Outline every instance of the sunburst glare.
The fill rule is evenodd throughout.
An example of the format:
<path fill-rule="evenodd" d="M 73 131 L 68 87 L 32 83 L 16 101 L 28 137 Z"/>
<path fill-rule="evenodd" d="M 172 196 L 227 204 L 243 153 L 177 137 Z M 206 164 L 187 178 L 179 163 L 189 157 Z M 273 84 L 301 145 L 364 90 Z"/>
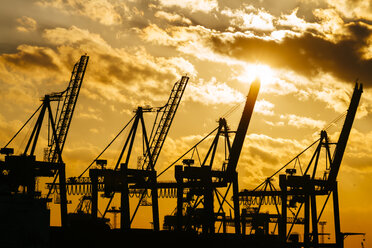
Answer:
<path fill-rule="evenodd" d="M 246 64 L 248 65 L 244 66 L 243 70 L 237 78 L 240 81 L 246 83 L 250 83 L 254 81 L 255 79 L 259 79 L 262 85 L 264 85 L 271 84 L 275 82 L 276 74 L 274 70 L 269 66 L 264 64 Z"/>

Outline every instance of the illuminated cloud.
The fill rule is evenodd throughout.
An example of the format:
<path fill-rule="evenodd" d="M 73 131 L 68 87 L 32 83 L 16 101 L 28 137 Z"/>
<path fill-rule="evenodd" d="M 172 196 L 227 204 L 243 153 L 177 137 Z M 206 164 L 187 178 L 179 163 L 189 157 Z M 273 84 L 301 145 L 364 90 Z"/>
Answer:
<path fill-rule="evenodd" d="M 87 97 L 102 103 L 125 103 L 133 107 L 139 104 L 153 104 L 157 101 L 164 101 L 167 97 L 172 86 L 181 76 L 187 74 L 194 77 L 197 73 L 192 63 L 181 57 L 155 57 L 149 54 L 143 46 L 135 49 L 114 48 L 105 41 L 100 35 L 73 26 L 67 29 L 63 28 L 48 29 L 44 31 L 43 38 L 55 47 L 54 49 L 42 46 L 19 45 L 17 53 L 3 54 L 0 57 L 1 64 L 0 68 L 1 82 L 10 86 L 4 88 L 1 99 L 8 100 L 24 95 L 18 102 L 20 104 L 24 103 L 27 107 L 37 103 L 37 99 L 33 99 L 34 96 L 41 96 L 50 92 L 63 90 L 66 86 L 62 86 L 70 75 L 72 66 L 82 54 L 87 53 L 91 57 L 86 74 L 83 94 Z M 47 88 L 56 85 L 57 87 Z M 31 78 L 26 80 L 23 78 Z"/>
<path fill-rule="evenodd" d="M 312 28 L 316 29 L 324 38 L 336 43 L 346 38 L 351 35 L 352 35 L 348 29 L 346 24 L 338 12 L 333 9 L 315 9 L 313 12 L 314 16 L 318 19 L 319 25 L 314 24 Z"/>
<path fill-rule="evenodd" d="M 198 82 L 193 82 L 189 84 L 187 91 L 185 94 L 186 99 L 189 99 L 193 101 L 208 105 L 223 104 L 237 103 L 242 102 L 244 98 L 243 94 L 236 90 L 230 87 L 225 83 L 218 82 L 216 78 L 212 77 L 210 81 L 206 82 L 200 78 Z"/>
<path fill-rule="evenodd" d="M 255 113 L 259 113 L 266 116 L 273 116 L 274 114 L 274 113 L 273 109 L 275 105 L 272 103 L 263 99 L 264 100 L 258 100 L 255 105 L 254 111 Z"/>
<path fill-rule="evenodd" d="M 228 55 L 236 59 L 250 62 L 259 61 L 272 67 L 291 70 L 311 78 L 318 75 L 322 72 L 330 73 L 342 81 L 351 82 L 358 78 L 368 86 L 370 85 L 370 69 L 372 65 L 372 60 L 362 58 L 362 51 L 369 43 L 369 39 L 372 29 L 368 26 L 358 23 L 350 23 L 347 27 L 351 35 L 348 37 L 336 43 L 329 41 L 308 33 L 303 34 L 301 37 L 286 37 L 280 42 L 266 40 L 255 37 L 249 37 L 239 34 L 233 35 L 233 41 L 224 39 L 215 34 L 211 40 L 214 52 L 223 55 Z"/>
<path fill-rule="evenodd" d="M 275 29 L 273 22 L 276 18 L 274 16 L 262 9 L 255 9 L 252 5 L 243 7 L 242 9 L 231 9 L 227 8 L 222 10 L 221 14 L 228 16 L 230 19 L 230 23 L 234 29 L 246 31 L 244 30 L 254 30 L 267 31 L 271 31 Z"/>
<path fill-rule="evenodd" d="M 225 55 L 218 54 L 213 51 L 209 43 L 213 35 L 218 35 L 220 32 L 213 30 L 200 26 L 180 27 L 171 27 L 164 29 L 161 28 L 155 24 L 152 24 L 143 29 L 136 29 L 140 37 L 147 42 L 159 45 L 165 46 L 169 46 L 173 47 L 182 53 L 194 56 L 200 60 L 204 60 L 232 64 L 239 64 L 240 62 L 234 59 L 230 59 L 229 56 Z M 224 39 L 228 39 L 227 35 Z"/>
<path fill-rule="evenodd" d="M 159 86 L 165 82 L 169 83 L 184 74 L 195 75 L 196 72 L 193 66 L 186 60 L 180 57 L 154 57 L 146 52 L 145 48 L 141 47 L 134 49 L 114 48 L 110 45 L 98 35 L 76 27 L 72 27 L 68 29 L 59 28 L 51 30 L 46 30 L 44 37 L 58 46 L 61 53 L 75 54 L 77 49 L 81 53 L 87 52 L 92 58 L 89 69 L 91 73 L 87 75 L 95 84 L 91 85 L 93 91 L 93 95 L 97 94 L 101 97 L 119 101 L 134 101 L 146 95 L 162 96 L 169 91 Z M 130 99 L 123 96 L 124 92 L 132 92 Z"/>
<path fill-rule="evenodd" d="M 283 25 L 291 26 L 291 30 L 278 30 L 271 32 L 270 36 L 265 35 L 261 36 L 252 33 L 232 32 L 222 32 L 200 26 L 182 27 L 172 27 L 162 28 L 155 24 L 150 25 L 143 29 L 137 29 L 138 34 L 144 41 L 163 46 L 170 46 L 182 53 L 194 56 L 200 60 L 205 60 L 227 64 L 231 66 L 257 63 L 269 66 L 275 69 L 283 69 L 296 72 L 310 78 L 315 77 L 322 73 L 329 73 L 335 76 L 338 80 L 352 82 L 357 78 L 369 85 L 369 71 L 372 65 L 372 61 L 369 57 L 371 53 L 371 40 L 372 27 L 366 24 L 353 22 L 345 24 L 333 10 L 314 10 L 321 22 L 314 25 L 298 18 L 295 11 L 288 16 L 281 17 L 278 22 L 282 21 Z"/>
<path fill-rule="evenodd" d="M 348 18 L 363 19 L 372 20 L 372 5 L 371 1 L 367 0 L 327 0 L 327 3 Z"/>
<path fill-rule="evenodd" d="M 321 120 L 315 120 L 309 117 L 298 116 L 293 114 L 287 114 L 289 115 L 284 115 L 280 116 L 281 119 L 286 120 L 288 125 L 298 128 L 309 128 L 321 130 L 326 124 L 326 122 Z"/>
<path fill-rule="evenodd" d="M 171 13 L 163 11 L 158 11 L 153 15 L 157 18 L 160 18 L 165 20 L 169 22 L 176 23 L 178 22 L 182 24 L 186 24 L 190 25 L 191 23 L 191 21 L 187 18 L 184 17 L 180 15 L 175 13 Z"/>
<path fill-rule="evenodd" d="M 298 10 L 298 8 L 295 8 L 292 12 L 292 13 L 287 15 L 283 14 L 279 20 L 277 20 L 277 24 L 280 25 L 288 27 L 294 30 L 295 31 L 300 31 L 302 32 L 307 30 L 308 29 L 315 29 L 320 27 L 320 25 L 315 23 L 309 23 L 304 20 L 305 19 L 300 18 L 297 16 Z"/>
<path fill-rule="evenodd" d="M 37 24 L 37 23 L 33 18 L 25 16 L 20 17 L 22 18 L 17 18 L 17 22 L 19 25 L 18 27 L 17 25 L 17 30 L 21 32 L 30 32 L 36 30 Z"/>
<path fill-rule="evenodd" d="M 208 13 L 214 10 L 218 9 L 218 1 L 216 0 L 186 0 L 182 1 L 174 0 L 159 0 L 160 4 L 166 7 L 170 7 L 175 6 L 190 9 L 192 12 L 199 11 L 203 12 Z"/>

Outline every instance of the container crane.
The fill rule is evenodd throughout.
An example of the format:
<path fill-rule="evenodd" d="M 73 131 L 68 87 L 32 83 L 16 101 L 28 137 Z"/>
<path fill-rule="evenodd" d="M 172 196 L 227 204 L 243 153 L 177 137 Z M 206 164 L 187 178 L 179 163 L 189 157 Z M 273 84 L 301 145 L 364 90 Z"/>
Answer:
<path fill-rule="evenodd" d="M 275 223 L 274 231 L 278 227 L 278 240 L 283 246 L 287 246 L 290 241 L 292 247 L 343 247 L 343 241 L 346 233 L 341 232 L 338 194 L 337 183 L 337 177 L 355 116 L 363 90 L 362 84 L 356 83 L 350 102 L 344 123 L 337 143 L 330 143 L 326 130 L 320 131 L 320 138 L 280 169 L 254 190 L 244 190 L 239 193 L 240 201 L 249 208 L 245 209 L 242 218 L 242 223 L 250 222 L 252 227 L 251 232 L 269 234 L 269 223 Z M 318 227 L 323 211 L 332 193 L 333 199 L 333 218 L 336 238 L 334 243 L 330 243 L 326 245 L 319 243 L 319 236 Z M 279 175 L 279 190 L 271 183 L 272 177 L 293 162 L 299 161 L 299 158 L 303 153 L 316 144 L 316 148 L 304 172 L 301 171 L 302 175 L 296 175 L 296 169 L 287 169 L 285 174 Z M 326 159 L 326 167 L 323 178 L 316 178 L 317 172 L 320 166 L 320 153 L 323 148 L 325 149 Z M 304 231 L 302 243 L 291 234 L 293 228 L 295 224 L 303 225 Z M 263 213 L 259 213 L 261 207 L 265 202 L 275 206 L 276 214 Z M 319 196 L 327 196 L 319 214 L 317 209 Z M 253 212 L 248 213 L 252 205 L 259 205 Z M 290 219 L 287 215 L 287 211 L 292 211 L 294 217 Z M 336 145 L 332 157 L 331 154 L 331 145 Z M 300 211 L 304 205 L 303 217 L 300 217 Z M 290 209 L 296 209 L 295 213 Z M 290 225 L 289 230 L 287 225 Z"/>
<path fill-rule="evenodd" d="M 172 89 L 170 96 L 166 105 L 160 108 L 156 111 L 163 114 L 158 124 L 156 123 L 157 117 L 155 119 L 150 140 L 147 135 L 143 114 L 146 112 L 154 112 L 153 108 L 147 108 L 138 107 L 133 118 L 124 127 L 119 134 L 133 121 L 132 125 L 114 169 L 107 169 L 103 167 L 100 169 L 90 169 L 89 172 L 90 177 L 81 177 L 90 167 L 95 161 L 99 161 L 100 154 L 78 178 L 70 178 L 67 182 L 67 187 L 82 186 L 90 190 L 82 190 L 80 194 L 91 194 L 92 207 L 91 216 L 92 220 L 97 220 L 98 204 L 98 191 L 105 191 L 104 196 L 110 199 L 103 216 L 108 212 L 111 201 L 116 192 L 121 193 L 121 206 L 120 210 L 121 222 L 121 229 L 130 229 L 131 223 L 142 200 L 140 200 L 132 217 L 129 216 L 129 195 L 134 186 L 146 193 L 148 188 L 152 190 L 152 203 L 154 223 L 153 225 L 155 230 L 159 229 L 157 200 L 156 177 L 155 165 L 181 100 L 189 79 L 187 76 L 183 76 L 180 80 L 176 82 Z M 144 161 L 142 168 L 138 169 L 127 168 L 131 154 L 136 134 L 139 126 L 142 126 Z M 105 150 L 112 144 L 113 140 L 105 149 Z M 47 187 L 52 188 L 51 183 Z"/>
<path fill-rule="evenodd" d="M 53 184 L 59 177 L 60 192 L 61 222 L 62 226 L 66 226 L 67 209 L 65 165 L 62 159 L 62 151 L 73 113 L 89 57 L 84 55 L 74 67 L 68 89 L 60 93 L 54 93 L 46 95 L 42 98 L 42 104 L 8 143 L 4 148 L 1 148 L 0 153 L 5 154 L 5 161 L 1 161 L 0 166 L 0 184 L 2 189 L 6 188 L 11 196 L 8 202 L 14 204 L 16 197 L 25 196 L 36 204 L 49 202 L 49 194 L 45 197 L 41 197 L 41 192 L 37 191 L 36 186 L 36 179 L 40 177 L 54 177 Z M 50 155 L 46 161 L 36 161 L 35 151 L 44 120 L 46 115 L 48 119 L 48 125 L 51 130 L 51 150 Z M 26 125 L 37 113 L 39 113 L 35 124 L 28 139 L 25 149 L 21 155 L 13 155 L 13 149 L 7 147 L 22 130 Z M 53 101 L 60 101 L 65 94 L 64 104 L 57 123 L 56 124 L 51 105 Z"/>
<path fill-rule="evenodd" d="M 191 218 L 193 219 L 190 223 L 198 219 L 201 220 L 202 232 L 205 234 L 211 234 L 215 233 L 215 216 L 221 216 L 223 225 L 226 219 L 224 215 L 220 213 L 223 202 L 225 202 L 226 194 L 220 202 L 220 207 L 219 212 L 215 215 L 214 208 L 214 193 L 217 188 L 226 188 L 228 184 L 233 185 L 234 217 L 235 234 L 240 234 L 240 219 L 238 189 L 238 179 L 236 169 L 248 128 L 260 87 L 260 81 L 254 81 L 251 85 L 240 121 L 232 144 L 230 149 L 230 143 L 228 137 L 228 128 L 225 119 L 220 119 L 217 134 L 200 168 L 186 163 L 187 166 L 175 165 L 175 173 L 176 183 L 158 183 L 158 187 L 177 188 L 177 209 L 176 216 L 165 216 L 165 224 L 169 227 L 174 226 L 176 230 L 182 230 L 186 227 L 184 222 L 185 216 L 183 213 L 184 197 L 184 193 L 187 189 L 188 196 L 195 195 L 203 197 L 203 209 L 192 209 Z M 224 134 L 227 139 L 226 142 L 229 153 L 227 167 L 222 170 L 216 170 L 212 169 L 213 160 L 217 145 L 219 134 Z M 209 158 L 209 164 L 206 163 Z"/>

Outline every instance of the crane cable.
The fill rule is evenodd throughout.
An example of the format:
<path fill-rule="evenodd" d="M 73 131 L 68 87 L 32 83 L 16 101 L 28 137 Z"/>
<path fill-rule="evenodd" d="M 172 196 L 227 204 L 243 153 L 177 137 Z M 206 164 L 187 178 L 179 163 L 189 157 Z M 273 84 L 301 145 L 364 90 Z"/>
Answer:
<path fill-rule="evenodd" d="M 348 111 L 347 110 L 345 111 L 338 116 L 338 117 L 333 120 L 327 125 L 322 129 L 325 131 L 326 131 L 333 127 L 334 125 L 335 124 L 345 117 L 346 116 Z"/>
<path fill-rule="evenodd" d="M 300 156 L 306 151 L 314 145 L 319 141 L 320 141 L 320 138 L 319 138 L 316 140 L 309 146 L 297 155 L 283 166 L 279 169 L 272 175 L 267 179 L 271 179 L 273 177 L 290 164 Z M 347 110 L 333 120 L 327 125 L 322 130 L 326 131 L 330 129 L 330 128 L 344 117 L 345 117 L 348 111 Z M 266 182 L 264 181 L 254 189 L 252 190 L 254 191 L 258 189 L 260 187 Z"/>
<path fill-rule="evenodd" d="M 166 168 L 161 172 L 157 175 L 157 177 L 161 176 L 164 173 L 174 165 L 182 158 L 192 150 L 194 149 L 201 143 L 206 139 L 219 128 L 217 127 L 210 132 L 203 138 L 188 150 L 183 154 L 175 161 Z M 229 116 L 238 109 L 241 105 L 241 104 L 245 102 L 246 101 L 242 101 L 233 106 L 224 113 L 221 118 L 226 118 Z"/>
<path fill-rule="evenodd" d="M 17 132 L 4 147 L 5 148 L 10 144 L 23 129 L 34 116 L 39 110 L 43 105 L 43 103 L 42 103 L 31 116 L 25 123 Z"/>
<path fill-rule="evenodd" d="M 96 160 L 100 158 L 100 157 L 112 144 L 120 135 L 127 127 L 133 120 L 135 117 L 134 115 L 129 121 L 120 131 L 114 138 L 103 150 L 89 165 L 78 177 L 79 178 L 81 178 L 89 168 L 93 165 Z"/>

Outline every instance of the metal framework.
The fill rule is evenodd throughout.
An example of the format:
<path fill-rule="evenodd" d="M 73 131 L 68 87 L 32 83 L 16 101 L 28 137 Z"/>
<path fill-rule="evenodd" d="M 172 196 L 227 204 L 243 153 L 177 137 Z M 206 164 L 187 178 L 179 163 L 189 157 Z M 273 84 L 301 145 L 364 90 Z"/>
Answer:
<path fill-rule="evenodd" d="M 233 201 L 235 234 L 240 234 L 240 216 L 238 192 L 238 181 L 236 169 L 238 161 L 251 117 L 260 87 L 260 83 L 256 81 L 252 83 L 239 124 L 234 139 L 233 143 L 230 147 L 229 135 L 228 137 L 229 130 L 225 119 L 220 119 L 216 135 L 200 167 L 192 166 L 186 162 L 184 167 L 181 165 L 175 166 L 175 175 L 176 183 L 164 183 L 166 184 L 157 183 L 159 185 L 177 188 L 177 206 L 176 217 L 168 216 L 165 217 L 165 226 L 172 227 L 179 231 L 189 229 L 191 224 L 196 227 L 201 226 L 204 234 L 211 234 L 215 233 L 215 221 L 217 220 L 222 222 L 225 232 L 227 219 L 222 206 L 226 201 L 226 197 L 232 185 L 233 191 Z M 228 152 L 228 159 L 227 168 L 224 164 L 221 170 L 214 170 L 212 167 L 215 155 L 219 137 L 222 133 L 226 138 L 225 142 Z M 214 213 L 214 192 L 219 204 L 218 212 Z M 226 192 L 224 196 L 218 192 L 217 188 L 227 188 Z M 203 208 L 197 208 L 202 202 Z M 184 198 L 184 194 L 187 189 L 186 198 Z M 196 200 L 192 199 L 196 195 Z M 186 210 L 183 206 L 186 205 Z M 187 199 L 186 203 L 184 199 Z"/>
<path fill-rule="evenodd" d="M 86 194 L 91 195 L 91 207 L 90 214 L 93 220 L 98 220 L 98 192 L 101 191 L 105 192 L 104 196 L 110 199 L 108 204 L 103 214 L 103 219 L 107 212 L 111 212 L 109 208 L 115 193 L 121 193 L 121 206 L 119 211 L 121 218 L 121 230 L 127 230 L 131 228 L 131 224 L 140 205 L 148 205 L 152 206 L 153 212 L 153 222 L 154 230 L 159 230 L 158 195 L 156 187 L 156 176 L 155 165 L 178 108 L 189 79 L 187 76 L 183 76 L 180 80 L 176 82 L 172 89 L 170 96 L 166 105 L 158 109 L 157 113 L 151 134 L 151 141 L 148 137 L 143 116 L 144 112 L 154 112 L 154 108 L 146 108 L 138 107 L 133 118 L 128 123 L 104 150 L 104 152 L 128 125 L 132 122 L 132 125 L 114 169 L 106 169 L 103 164 L 100 169 L 89 169 L 89 177 L 81 177 L 87 171 L 93 163 L 98 161 L 103 152 L 98 156 L 78 178 L 68 178 L 67 183 L 68 193 L 77 194 Z M 129 168 L 129 161 L 139 125 L 141 126 L 144 161 L 142 168 L 136 169 Z M 140 199 L 132 217 L 130 214 L 129 197 L 134 195 L 135 192 L 140 194 Z M 149 188 L 151 191 L 152 199 L 151 203 L 144 204 L 144 198 Z M 163 113 L 158 124 L 157 121 L 158 113 Z"/>
<path fill-rule="evenodd" d="M 120 214 L 121 218 L 121 229 L 125 230 L 129 230 L 134 216 L 131 218 L 130 214 L 129 195 L 129 187 L 133 184 L 142 184 L 143 189 L 151 189 L 153 216 L 153 220 L 154 230 L 159 230 L 159 224 L 158 201 L 156 185 L 156 172 L 150 156 L 149 170 L 133 169 L 128 168 L 130 158 L 138 126 L 141 125 L 146 152 L 150 154 L 149 143 L 143 117 L 143 110 L 140 106 L 136 112 L 134 121 L 123 147 L 114 169 L 90 169 L 89 173 L 92 186 L 92 218 L 97 220 L 98 204 L 98 178 L 103 178 L 105 196 L 111 199 L 110 200 L 102 217 L 104 217 L 109 208 L 111 202 L 113 198 L 113 194 L 117 192 L 120 193 L 121 199 L 121 210 Z"/>
<path fill-rule="evenodd" d="M 69 128 L 81 85 L 89 58 L 87 55 L 83 55 L 74 67 L 68 88 L 63 92 L 46 95 L 42 100 L 42 104 L 22 127 L 1 151 L 6 154 L 4 163 L 0 164 L 1 176 L 1 183 L 9 184 L 12 192 L 17 194 L 19 186 L 23 186 L 25 192 L 33 198 L 40 198 L 41 192 L 35 192 L 36 178 L 41 177 L 55 177 L 51 185 L 50 190 L 52 190 L 58 176 L 59 179 L 59 189 L 62 227 L 67 225 L 67 203 L 66 184 L 65 165 L 62 159 L 62 152 Z M 39 110 L 40 112 L 22 155 L 12 155 L 11 149 L 7 147 L 11 141 L 15 138 Z M 48 137 L 51 131 L 51 137 L 47 138 L 50 145 L 50 149 L 48 149 L 48 155 L 44 162 L 35 160 L 35 151 L 44 119 L 47 114 L 48 121 Z M 55 120 L 51 106 L 52 101 L 60 102 L 64 95 L 64 103 L 57 122 Z M 50 191 L 44 199 L 49 202 Z M 56 116 L 58 115 L 58 108 L 57 106 Z"/>
<path fill-rule="evenodd" d="M 190 78 L 186 76 L 182 76 L 180 80 L 176 82 L 171 91 L 171 93 L 166 105 L 161 108 L 162 112 L 162 115 L 157 127 L 155 133 L 151 133 L 150 138 L 150 152 L 145 154 L 144 163 L 142 167 L 148 169 L 149 164 L 151 160 L 154 166 L 157 161 L 164 143 L 166 137 L 170 129 L 173 120 L 181 100 L 189 79 Z M 155 119 L 153 130 L 154 130 L 156 123 Z"/>
<path fill-rule="evenodd" d="M 62 158 L 62 154 L 59 146 L 57 144 L 55 147 L 56 154 L 58 158 L 57 162 L 48 162 L 36 161 L 34 154 L 45 115 L 47 114 L 53 137 L 57 138 L 54 120 L 51 108 L 49 95 L 46 95 L 43 99 L 38 118 L 22 155 L 12 155 L 8 154 L 5 158 L 5 161 L 0 168 L 2 177 L 1 183 L 9 184 L 11 192 L 18 193 L 19 191 L 19 186 L 23 186 L 24 190 L 31 198 L 39 198 L 40 192 L 35 192 L 36 177 L 53 177 L 57 178 L 57 174 L 59 177 L 61 205 L 61 222 L 63 226 L 66 224 L 67 208 L 67 203 L 65 181 L 66 183 L 65 168 Z M 48 201 L 48 195 L 45 200 Z"/>
<path fill-rule="evenodd" d="M 319 139 L 310 146 L 311 147 L 317 144 L 315 151 L 302 175 L 296 175 L 296 169 L 286 169 L 287 174 L 279 175 L 279 182 L 280 190 L 277 190 L 271 182 L 273 176 L 269 177 L 266 181 L 254 190 L 244 190 L 239 193 L 240 201 L 247 207 L 243 212 L 242 221 L 244 224 L 249 223 L 252 232 L 257 234 L 261 233 L 269 235 L 269 223 L 275 223 L 274 232 L 277 227 L 280 242 L 285 246 L 302 247 L 343 247 L 344 234 L 341 231 L 337 181 L 337 177 L 360 99 L 363 89 L 362 84 L 356 83 L 344 123 L 337 143 L 330 143 L 326 131 L 322 130 Z M 335 234 L 335 243 L 319 244 L 319 235 L 318 226 L 325 207 L 332 193 Z M 322 178 L 317 178 L 318 172 L 320 165 L 320 154 L 324 148 L 326 157 L 325 160 L 325 170 Z M 294 225 L 303 225 L 303 241 L 301 242 L 291 233 L 293 229 Z M 276 214 L 260 213 L 261 206 L 266 203 L 275 205 Z M 318 212 L 319 200 L 317 200 L 322 196 L 326 198 L 320 212 Z M 333 156 L 331 156 L 331 145 L 335 145 Z M 299 161 L 299 157 L 303 152 L 290 161 Z M 294 216 L 290 218 L 287 216 L 290 210 Z M 300 216 L 301 209 L 303 209 L 303 217 Z M 252 209 L 253 204 L 258 206 Z M 280 169 L 284 169 L 289 163 Z"/>
<path fill-rule="evenodd" d="M 62 153 L 70 125 L 79 94 L 89 59 L 89 56 L 83 55 L 80 59 L 74 66 L 69 84 L 66 90 L 60 93 L 61 96 L 64 95 L 64 99 L 61 111 L 59 114 L 59 118 L 56 122 L 56 128 L 57 138 L 52 137 L 49 146 L 48 153 L 46 161 L 54 162 L 57 160 L 56 147 L 58 146 Z"/>

